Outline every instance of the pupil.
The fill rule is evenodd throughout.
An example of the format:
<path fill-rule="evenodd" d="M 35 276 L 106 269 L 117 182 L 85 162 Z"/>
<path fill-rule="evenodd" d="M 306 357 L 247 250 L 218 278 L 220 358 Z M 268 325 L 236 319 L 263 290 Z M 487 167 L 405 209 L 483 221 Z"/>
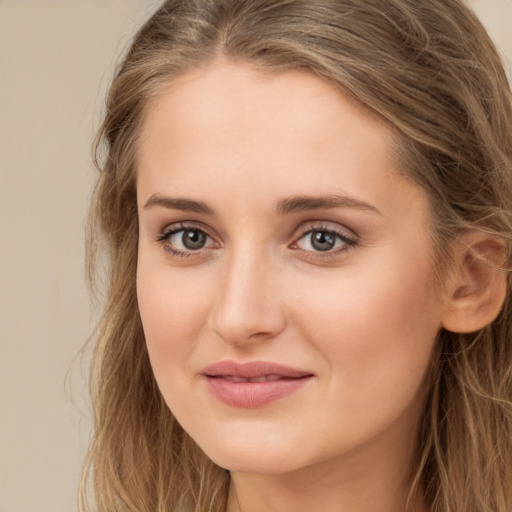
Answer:
<path fill-rule="evenodd" d="M 194 250 L 200 249 L 204 246 L 206 237 L 204 233 L 198 230 L 187 230 L 183 233 L 182 240 L 183 244 L 187 249 Z"/>
<path fill-rule="evenodd" d="M 316 250 L 321 251 L 326 251 L 332 249 L 335 245 L 335 237 L 329 233 L 322 231 L 314 231 L 312 234 L 312 245 Z"/>

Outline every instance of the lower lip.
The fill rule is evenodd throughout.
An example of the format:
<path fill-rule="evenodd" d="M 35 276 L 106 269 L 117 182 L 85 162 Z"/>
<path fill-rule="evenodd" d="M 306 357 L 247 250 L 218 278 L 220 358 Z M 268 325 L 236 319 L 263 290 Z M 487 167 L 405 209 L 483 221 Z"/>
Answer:
<path fill-rule="evenodd" d="M 207 382 L 210 390 L 217 399 L 226 404 L 233 407 L 244 408 L 256 408 L 264 406 L 294 393 L 311 380 L 312 376 L 308 376 L 300 378 L 284 378 L 279 380 L 264 382 L 235 382 L 219 377 L 206 377 Z"/>

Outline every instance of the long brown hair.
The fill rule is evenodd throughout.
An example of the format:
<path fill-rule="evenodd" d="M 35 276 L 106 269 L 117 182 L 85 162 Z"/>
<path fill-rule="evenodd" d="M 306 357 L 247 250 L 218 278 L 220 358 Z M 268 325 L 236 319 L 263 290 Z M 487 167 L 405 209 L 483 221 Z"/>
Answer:
<path fill-rule="evenodd" d="M 89 278 L 94 282 L 101 254 L 108 253 L 104 311 L 93 337 L 96 341 L 90 381 L 94 410 L 94 433 L 84 470 L 81 505 L 87 511 L 87 488 L 92 488 L 99 512 L 224 511 L 230 475 L 210 461 L 179 426 L 159 393 L 149 362 L 136 300 L 137 218 L 134 159 L 141 122 L 148 102 L 162 91 L 173 78 L 212 61 L 218 55 L 267 70 L 302 69 L 329 81 L 385 119 L 398 135 L 402 171 L 424 189 L 430 198 L 435 237 L 433 243 L 440 274 L 450 255 L 451 242 L 465 229 L 485 231 L 504 240 L 507 270 L 512 267 L 512 105 L 510 88 L 497 51 L 477 18 L 461 0 L 250 0 L 167 0 L 137 34 L 113 81 L 97 146 L 99 176 L 90 213 L 88 262 Z M 509 512 L 512 508 L 512 339 L 511 278 L 507 275 L 507 301 L 494 323 L 471 335 L 440 331 L 427 404 L 418 438 L 418 452 L 411 478 L 411 496 L 420 489 L 433 512 Z"/>

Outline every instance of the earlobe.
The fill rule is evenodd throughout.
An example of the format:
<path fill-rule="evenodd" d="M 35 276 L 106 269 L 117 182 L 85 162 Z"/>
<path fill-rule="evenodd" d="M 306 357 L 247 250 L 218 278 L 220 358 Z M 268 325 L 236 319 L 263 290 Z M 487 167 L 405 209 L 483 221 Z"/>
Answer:
<path fill-rule="evenodd" d="M 488 325 L 498 316 L 504 301 L 506 293 L 506 274 L 502 269 L 505 258 L 505 251 L 503 243 L 498 239 L 484 233 L 472 232 L 462 237 L 457 247 L 452 270 L 445 290 L 446 296 L 445 309 L 442 320 L 442 325 L 447 331 L 462 333 L 474 332 Z"/>

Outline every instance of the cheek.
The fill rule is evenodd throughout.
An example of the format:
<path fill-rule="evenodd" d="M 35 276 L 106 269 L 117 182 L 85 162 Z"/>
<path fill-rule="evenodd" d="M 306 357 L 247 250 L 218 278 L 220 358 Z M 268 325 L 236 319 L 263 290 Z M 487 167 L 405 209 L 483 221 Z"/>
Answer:
<path fill-rule="evenodd" d="M 374 343 L 374 337 L 393 332 L 401 338 L 415 338 L 414 334 L 421 335 L 421 331 L 433 329 L 431 324 L 440 325 L 439 314 L 430 280 L 420 270 L 409 275 L 405 272 L 399 272 L 395 269 L 387 269 L 382 272 L 378 271 L 345 273 L 340 278 L 333 280 L 316 278 L 307 286 L 309 294 L 303 294 L 298 304 L 302 311 L 300 315 L 306 322 L 310 321 L 317 331 L 331 331 L 334 339 L 345 339 L 345 334 L 353 336 L 360 331 L 357 342 L 358 347 L 371 349 Z M 363 336 L 371 332 L 375 335 L 371 337 Z"/>
<path fill-rule="evenodd" d="M 358 402 L 379 406 L 380 399 L 402 401 L 411 399 L 421 384 L 429 366 L 436 336 L 440 328 L 440 314 L 430 275 L 430 265 L 416 257 L 414 266 L 404 257 L 401 262 L 397 255 L 389 260 L 394 264 L 386 266 L 372 265 L 365 266 L 366 270 L 351 269 L 339 277 L 339 286 L 318 279 L 311 283 L 309 289 L 315 291 L 302 300 L 297 318 L 308 339 L 314 340 L 332 374 L 332 382 L 342 389 L 352 389 L 355 407 Z"/>
<path fill-rule="evenodd" d="M 143 328 L 151 361 L 157 380 L 169 367 L 182 365 L 194 349 L 194 341 L 198 339 L 206 323 L 207 307 L 207 295 L 204 288 L 197 280 L 177 279 L 175 274 L 165 267 L 154 265 L 145 265 L 143 259 L 139 266 L 137 277 L 137 295 Z"/>

